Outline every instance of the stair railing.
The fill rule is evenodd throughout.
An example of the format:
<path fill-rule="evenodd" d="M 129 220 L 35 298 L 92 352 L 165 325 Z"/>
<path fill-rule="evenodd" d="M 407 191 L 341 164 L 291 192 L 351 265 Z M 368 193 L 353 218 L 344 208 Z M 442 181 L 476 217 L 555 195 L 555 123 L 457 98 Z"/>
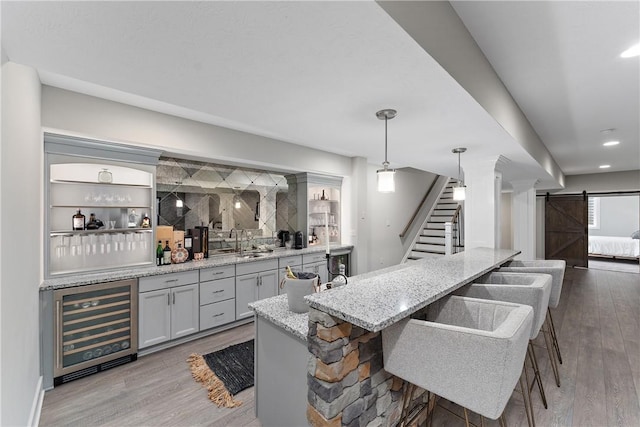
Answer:
<path fill-rule="evenodd" d="M 452 251 L 452 253 L 458 253 L 463 245 L 463 236 L 462 217 L 460 214 L 462 208 L 459 204 L 452 216 L 451 223 Z"/>

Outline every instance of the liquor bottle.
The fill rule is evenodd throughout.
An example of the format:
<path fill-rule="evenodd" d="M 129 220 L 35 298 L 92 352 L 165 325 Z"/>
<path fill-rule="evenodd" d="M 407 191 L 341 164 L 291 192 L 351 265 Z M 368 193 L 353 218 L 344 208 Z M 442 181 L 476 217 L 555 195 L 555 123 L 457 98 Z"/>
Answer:
<path fill-rule="evenodd" d="M 156 251 L 156 263 L 159 267 L 160 266 L 164 264 L 163 259 L 163 248 L 161 242 L 162 241 L 158 241 L 158 245 Z"/>
<path fill-rule="evenodd" d="M 327 200 L 325 197 L 325 191 L 323 188 L 322 193 L 322 195 L 320 200 Z"/>
<path fill-rule="evenodd" d="M 96 229 L 98 228 L 97 222 L 96 220 L 95 213 L 91 213 L 89 218 L 89 222 L 85 226 L 87 230 Z"/>
<path fill-rule="evenodd" d="M 167 265 L 171 264 L 171 249 L 169 245 L 169 241 L 167 239 L 166 242 L 165 246 L 163 250 L 163 264 Z"/>
<path fill-rule="evenodd" d="M 151 226 L 150 219 L 145 212 L 143 215 L 143 218 L 141 224 L 141 228 L 150 228 Z"/>
<path fill-rule="evenodd" d="M 85 228 L 86 223 L 85 219 L 85 215 L 82 214 L 80 209 L 77 209 L 77 213 L 72 217 L 73 230 L 84 230 Z"/>

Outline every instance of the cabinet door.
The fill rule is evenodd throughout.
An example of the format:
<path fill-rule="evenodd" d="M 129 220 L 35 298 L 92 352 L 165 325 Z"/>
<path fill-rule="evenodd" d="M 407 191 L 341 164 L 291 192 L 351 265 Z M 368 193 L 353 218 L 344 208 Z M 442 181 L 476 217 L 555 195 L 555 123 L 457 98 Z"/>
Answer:
<path fill-rule="evenodd" d="M 171 336 L 171 302 L 169 289 L 163 289 L 155 291 L 145 292 L 139 294 L 139 348 L 142 348 L 161 343 L 169 340 Z"/>
<path fill-rule="evenodd" d="M 171 338 L 173 339 L 194 333 L 199 331 L 199 288 L 198 284 L 193 284 L 174 288 L 171 289 L 171 297 L 172 301 L 171 308 Z"/>
<path fill-rule="evenodd" d="M 268 298 L 274 296 L 278 294 L 278 270 L 271 270 L 273 271 L 264 272 L 260 273 L 260 276 L 258 290 L 258 300 Z"/>
<path fill-rule="evenodd" d="M 253 312 L 247 305 L 257 299 L 258 286 L 257 286 L 259 274 L 257 273 L 239 276 L 236 277 L 236 319 L 240 319 L 252 316 Z"/>
<path fill-rule="evenodd" d="M 328 282 L 328 272 L 326 266 L 326 261 L 316 262 L 317 263 L 307 264 L 303 265 L 303 271 L 308 272 L 317 273 L 320 277 L 320 283 L 324 283 Z"/>

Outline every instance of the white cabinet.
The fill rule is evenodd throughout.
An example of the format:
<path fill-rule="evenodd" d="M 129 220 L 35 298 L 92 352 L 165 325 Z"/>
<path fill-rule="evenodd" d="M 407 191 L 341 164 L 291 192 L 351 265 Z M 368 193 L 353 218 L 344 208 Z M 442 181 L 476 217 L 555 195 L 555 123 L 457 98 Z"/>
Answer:
<path fill-rule="evenodd" d="M 139 278 L 139 347 L 143 348 L 195 333 L 199 331 L 199 295 L 198 270 L 180 273 L 174 273 L 158 276 Z"/>
<path fill-rule="evenodd" d="M 253 312 L 248 308 L 248 304 L 255 301 L 277 295 L 278 275 L 278 259 L 268 260 L 239 264 L 236 267 L 237 274 L 236 279 L 236 319 L 240 319 L 252 316 Z"/>
<path fill-rule="evenodd" d="M 200 329 L 201 331 L 235 321 L 236 320 L 235 309 L 235 265 L 229 265 L 200 270 Z"/>
<path fill-rule="evenodd" d="M 44 243 L 45 275 L 49 278 L 62 275 L 153 264 L 155 256 L 153 228 L 155 220 L 155 167 L 159 152 L 45 133 L 45 163 L 45 239 Z M 79 209 L 84 218 L 73 219 Z"/>
<path fill-rule="evenodd" d="M 319 275 L 321 283 L 325 283 L 329 281 L 327 268 L 326 255 L 325 253 L 316 253 L 312 254 L 307 254 L 303 255 L 303 261 L 302 270 L 306 272 L 311 272 Z"/>
<path fill-rule="evenodd" d="M 341 244 L 341 194 L 342 178 L 308 173 L 296 174 L 298 209 L 296 217 L 299 227 L 305 231 L 307 241 L 306 245 L 314 245 L 325 246 L 328 241 L 334 244 Z M 316 236 L 315 243 L 309 238 Z"/>

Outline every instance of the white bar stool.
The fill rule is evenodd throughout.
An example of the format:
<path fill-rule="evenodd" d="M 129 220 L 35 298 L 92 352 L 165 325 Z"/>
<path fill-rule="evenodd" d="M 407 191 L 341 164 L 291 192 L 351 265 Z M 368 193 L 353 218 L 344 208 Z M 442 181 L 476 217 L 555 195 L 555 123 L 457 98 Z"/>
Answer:
<path fill-rule="evenodd" d="M 537 337 L 545 320 L 551 289 L 552 276 L 545 274 L 532 274 L 501 272 L 496 272 L 484 276 L 479 279 L 479 283 L 474 283 L 459 289 L 455 293 L 463 296 L 488 300 L 504 301 L 531 306 L 533 310 L 533 319 L 528 348 L 528 353 L 534 373 L 534 383 L 529 385 L 526 367 L 523 368 L 529 387 L 529 392 L 536 382 L 537 383 L 544 408 L 548 407 L 532 340 Z M 535 425 L 533 414 L 533 408 L 529 394 L 527 398 L 529 402 L 528 408 L 531 412 L 531 424 Z M 551 343 L 546 343 L 550 347 Z"/>
<path fill-rule="evenodd" d="M 522 388 L 521 373 L 533 320 L 533 309 L 529 306 L 499 301 L 490 301 L 458 296 L 449 296 L 437 301 L 427 308 L 427 320 L 404 319 L 382 331 L 384 369 L 395 376 L 464 407 L 466 421 L 468 426 L 467 408 L 484 417 L 499 420 L 504 425 L 503 411 L 518 381 Z M 408 421 L 407 400 L 411 398 L 412 392 L 405 393 L 402 418 L 398 425 L 408 425 L 420 415 L 414 413 Z"/>
<path fill-rule="evenodd" d="M 509 262 L 496 271 L 505 272 L 511 272 L 534 273 L 550 274 L 552 277 L 552 287 L 547 314 L 546 327 L 542 326 L 546 341 L 549 336 L 555 350 L 555 356 L 560 364 L 562 364 L 562 358 L 555 328 L 551 312 L 551 308 L 556 308 L 560 300 L 566 264 L 565 260 L 515 260 Z M 556 361 L 550 352 L 549 356 L 557 387 L 560 387 L 560 380 L 558 368 Z"/>

